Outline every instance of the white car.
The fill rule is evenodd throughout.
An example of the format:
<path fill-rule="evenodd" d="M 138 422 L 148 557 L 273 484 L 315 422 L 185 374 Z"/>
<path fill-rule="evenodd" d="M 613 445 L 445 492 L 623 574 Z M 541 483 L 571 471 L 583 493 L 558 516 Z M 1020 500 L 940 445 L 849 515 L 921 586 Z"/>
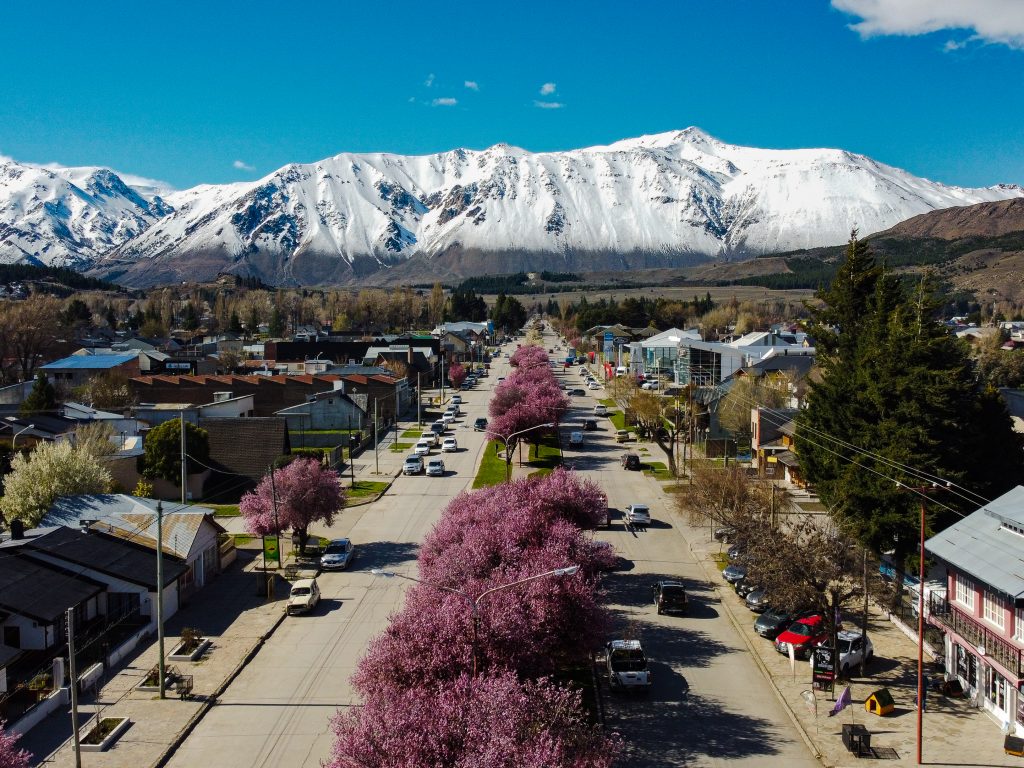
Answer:
<path fill-rule="evenodd" d="M 462 403 L 462 399 L 461 395 L 454 395 L 451 400 L 452 405 L 461 405 Z"/>
<path fill-rule="evenodd" d="M 869 663 L 873 658 L 873 645 L 870 638 L 865 639 L 860 631 L 843 630 L 837 633 L 837 643 L 839 654 L 839 671 L 841 675 L 847 676 L 850 670 L 859 666 L 863 657 L 865 664 Z"/>
<path fill-rule="evenodd" d="M 639 640 L 613 640 L 607 644 L 605 649 L 606 673 L 612 690 L 647 693 L 652 681 L 646 657 Z"/>
<path fill-rule="evenodd" d="M 599 384 L 595 381 L 591 381 L 587 383 L 587 388 L 591 390 L 595 390 L 600 389 L 600 384 Z"/>
<path fill-rule="evenodd" d="M 608 416 L 608 410 L 606 406 L 602 404 L 594 405 L 594 412 L 593 410 L 595 416 Z"/>
<path fill-rule="evenodd" d="M 648 506 L 644 504 L 631 504 L 626 507 L 624 515 L 626 523 L 630 525 L 649 525 L 651 521 L 650 511 Z"/>
<path fill-rule="evenodd" d="M 455 419 L 455 413 L 451 411 L 447 411 L 442 415 L 441 419 L 445 425 L 450 425 Z"/>
<path fill-rule="evenodd" d="M 584 437 L 583 432 L 575 431 L 570 434 L 569 445 L 575 447 L 582 446 L 584 441 Z"/>
<path fill-rule="evenodd" d="M 452 437 L 449 437 L 444 440 L 441 448 L 442 452 L 458 452 L 458 443 L 456 438 Z"/>
<path fill-rule="evenodd" d="M 421 439 L 416 444 L 414 448 L 414 453 L 418 456 L 426 456 L 430 454 L 432 446 L 432 443 L 426 439 Z"/>
<path fill-rule="evenodd" d="M 438 441 L 438 437 L 436 433 L 431 430 L 427 430 L 422 433 L 420 437 L 418 442 L 429 441 L 432 447 L 436 446 Z"/>
<path fill-rule="evenodd" d="M 641 385 L 641 389 L 650 391 L 657 390 L 661 387 L 657 380 L 648 380 Z"/>
<path fill-rule="evenodd" d="M 320 599 L 320 593 L 316 579 L 301 579 L 293 582 L 290 592 L 287 608 L 287 614 L 292 615 L 309 612 L 317 605 Z"/>
<path fill-rule="evenodd" d="M 323 551 L 320 561 L 321 568 L 325 570 L 336 569 L 346 569 L 354 557 L 355 553 L 355 547 L 348 538 L 331 540 L 327 546 Z"/>
<path fill-rule="evenodd" d="M 434 458 L 427 461 L 426 474 L 428 476 L 444 476 L 445 472 L 445 463 L 439 458 Z"/>
<path fill-rule="evenodd" d="M 416 454 L 406 457 L 403 467 L 403 475 L 419 475 L 423 470 L 424 466 L 422 457 Z"/>

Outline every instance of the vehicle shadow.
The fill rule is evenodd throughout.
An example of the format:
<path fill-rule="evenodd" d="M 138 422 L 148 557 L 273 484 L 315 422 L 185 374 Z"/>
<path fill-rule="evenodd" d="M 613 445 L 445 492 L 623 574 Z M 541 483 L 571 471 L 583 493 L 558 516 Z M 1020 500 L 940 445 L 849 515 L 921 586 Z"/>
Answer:
<path fill-rule="evenodd" d="M 370 542 L 357 545 L 357 557 L 353 562 L 352 569 L 369 571 L 374 568 L 386 568 L 402 564 L 415 559 L 418 554 L 419 545 L 411 542 L 401 542 L 383 541 L 381 542 Z"/>

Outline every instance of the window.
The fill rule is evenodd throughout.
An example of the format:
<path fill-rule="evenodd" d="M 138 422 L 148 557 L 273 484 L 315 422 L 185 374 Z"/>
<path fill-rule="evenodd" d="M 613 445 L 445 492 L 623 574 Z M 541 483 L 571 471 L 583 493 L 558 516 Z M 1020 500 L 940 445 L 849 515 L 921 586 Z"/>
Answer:
<path fill-rule="evenodd" d="M 973 611 L 975 604 L 975 599 L 974 586 L 971 580 L 959 573 L 955 575 L 956 602 L 964 606 Z"/>
<path fill-rule="evenodd" d="M 1013 636 L 1015 640 L 1024 642 L 1024 608 L 1018 607 L 1015 610 L 1014 632 Z"/>
<path fill-rule="evenodd" d="M 998 596 L 986 590 L 984 594 L 983 609 L 984 619 L 998 628 L 1004 629 L 1005 623 L 1005 614 L 1003 602 Z"/>

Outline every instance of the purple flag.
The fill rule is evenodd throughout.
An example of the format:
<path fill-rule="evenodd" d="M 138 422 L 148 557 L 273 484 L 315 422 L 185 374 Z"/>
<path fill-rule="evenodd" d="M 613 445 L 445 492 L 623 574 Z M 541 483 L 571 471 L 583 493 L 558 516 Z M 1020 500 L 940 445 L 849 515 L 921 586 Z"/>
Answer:
<path fill-rule="evenodd" d="M 846 686 L 842 693 L 841 693 L 834 706 L 830 712 L 829 717 L 839 714 L 842 710 L 852 702 L 852 696 L 850 686 Z"/>

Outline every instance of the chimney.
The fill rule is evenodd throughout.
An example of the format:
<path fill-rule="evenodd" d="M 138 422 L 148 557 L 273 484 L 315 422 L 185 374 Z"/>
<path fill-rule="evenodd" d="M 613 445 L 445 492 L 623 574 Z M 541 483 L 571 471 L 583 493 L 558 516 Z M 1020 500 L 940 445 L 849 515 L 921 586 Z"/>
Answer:
<path fill-rule="evenodd" d="M 22 520 L 16 518 L 10 521 L 10 530 L 11 538 L 14 539 L 19 540 L 24 538 L 24 524 Z"/>

